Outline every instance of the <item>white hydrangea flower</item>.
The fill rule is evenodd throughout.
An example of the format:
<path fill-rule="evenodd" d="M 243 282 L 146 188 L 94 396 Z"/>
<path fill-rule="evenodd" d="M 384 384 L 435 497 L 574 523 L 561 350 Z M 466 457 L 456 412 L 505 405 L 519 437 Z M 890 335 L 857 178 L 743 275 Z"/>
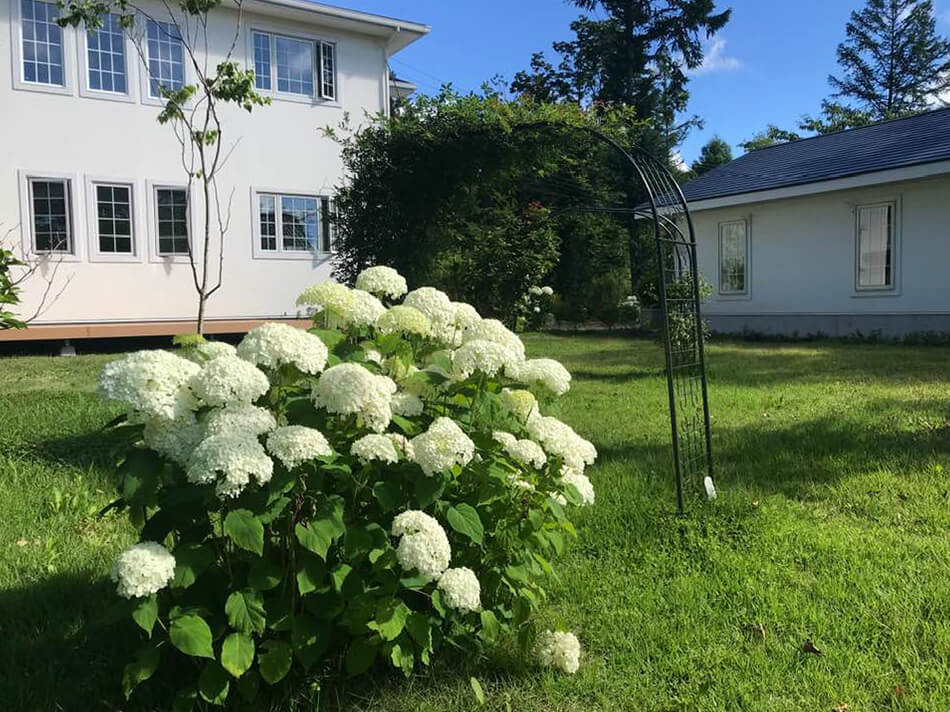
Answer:
<path fill-rule="evenodd" d="M 531 286 L 528 291 L 529 294 L 535 296 L 541 296 L 543 292 L 541 287 L 537 286 Z"/>
<path fill-rule="evenodd" d="M 525 423 L 533 415 L 538 412 L 538 403 L 535 397 L 530 391 L 524 390 L 515 390 L 507 388 L 503 388 L 501 394 L 501 399 L 506 408 L 513 413 L 520 422 Z"/>
<path fill-rule="evenodd" d="M 387 310 L 378 298 L 366 291 L 359 289 L 352 289 L 351 294 L 353 299 L 350 309 L 345 312 L 343 318 L 344 325 L 357 327 L 374 326 L 378 320 Z"/>
<path fill-rule="evenodd" d="M 413 445 L 407 437 L 398 433 L 386 433 L 387 436 L 398 450 L 402 452 L 403 456 L 408 460 L 413 461 L 415 456 Z"/>
<path fill-rule="evenodd" d="M 365 351 L 365 359 L 367 362 L 374 363 L 378 365 L 383 365 L 383 359 L 382 354 L 377 350 L 371 348 Z"/>
<path fill-rule="evenodd" d="M 547 358 L 540 358 L 527 360 L 510 368 L 506 369 L 506 374 L 511 378 L 530 387 L 539 385 L 557 396 L 561 396 L 569 391 L 571 384 L 571 375 L 563 365 L 555 360 Z"/>
<path fill-rule="evenodd" d="M 479 371 L 491 377 L 505 370 L 515 367 L 519 361 L 517 354 L 505 345 L 496 342 L 484 340 L 472 340 L 466 342 L 453 353 L 453 374 L 460 379 L 464 379 Z"/>
<path fill-rule="evenodd" d="M 501 444 L 505 448 L 506 448 L 517 443 L 518 439 L 515 435 L 504 431 L 495 431 L 492 435 L 493 439 Z"/>
<path fill-rule="evenodd" d="M 542 448 L 534 441 L 527 439 L 520 439 L 515 442 L 505 447 L 507 453 L 513 458 L 521 462 L 532 465 L 538 469 L 543 468 L 547 461 L 547 458 Z"/>
<path fill-rule="evenodd" d="M 456 465 L 466 466 L 474 456 L 474 443 L 452 419 L 444 416 L 435 419 L 426 431 L 411 440 L 415 453 L 413 459 L 428 477 Z"/>
<path fill-rule="evenodd" d="M 561 493 L 551 491 L 553 492 L 548 492 L 548 495 L 564 508 L 568 503 L 566 497 Z"/>
<path fill-rule="evenodd" d="M 411 334 L 425 337 L 430 334 L 431 326 L 429 319 L 419 310 L 407 305 L 397 305 L 388 309 L 377 321 L 376 326 L 381 333 L 398 333 Z"/>
<path fill-rule="evenodd" d="M 385 430 L 392 418 L 391 399 L 397 389 L 394 381 L 388 377 L 374 374 L 361 365 L 353 363 L 342 363 L 328 369 L 320 378 L 313 391 L 313 399 L 316 405 L 334 414 L 359 414 L 370 428 L 378 432 Z"/>
<path fill-rule="evenodd" d="M 707 496 L 708 500 L 715 500 L 717 497 L 717 493 L 712 477 L 706 476 L 704 479 L 704 486 Z"/>
<path fill-rule="evenodd" d="M 371 266 L 361 272 L 356 279 L 356 288 L 369 292 L 378 296 L 385 296 L 396 299 L 407 293 L 407 284 L 405 278 L 394 269 L 389 266 Z"/>
<path fill-rule="evenodd" d="M 391 531 L 393 536 L 400 538 L 396 553 L 399 564 L 406 571 L 416 570 L 429 581 L 437 580 L 448 567 L 451 559 L 451 549 L 445 531 L 436 519 L 421 511 L 409 510 L 398 515 L 394 518 Z"/>
<path fill-rule="evenodd" d="M 193 392 L 203 404 L 214 407 L 221 407 L 234 404 L 251 404 L 268 391 L 270 384 L 266 374 L 251 363 L 235 356 L 222 356 L 213 359 L 204 364 L 199 371 L 192 376 L 189 383 Z"/>
<path fill-rule="evenodd" d="M 464 613 L 475 612 L 481 608 L 480 595 L 480 584 L 474 572 L 466 567 L 447 569 L 439 579 L 437 587 L 442 593 L 442 599 L 447 607 Z"/>
<path fill-rule="evenodd" d="M 408 293 L 403 302 L 404 306 L 415 308 L 427 317 L 431 326 L 431 336 L 440 340 L 450 342 L 456 330 L 454 322 L 456 314 L 456 310 L 448 296 L 443 292 L 432 287 L 421 287 Z"/>
<path fill-rule="evenodd" d="M 196 345 L 195 350 L 208 360 L 222 356 L 232 356 L 236 355 L 236 348 L 232 345 L 226 342 L 218 341 L 206 341 Z"/>
<path fill-rule="evenodd" d="M 512 474 L 513 475 L 509 475 L 508 482 L 514 487 L 518 489 L 522 489 L 528 491 L 535 491 L 535 486 L 531 483 Z"/>
<path fill-rule="evenodd" d="M 399 415 L 407 417 L 413 417 L 422 413 L 424 408 L 424 404 L 421 398 L 416 395 L 403 391 L 401 391 L 394 394 L 392 398 L 391 405 L 393 412 Z"/>
<path fill-rule="evenodd" d="M 483 319 L 464 331 L 462 339 L 464 343 L 479 340 L 491 341 L 504 346 L 513 353 L 518 361 L 523 361 L 525 357 L 525 347 L 520 338 L 496 319 Z"/>
<path fill-rule="evenodd" d="M 173 580 L 176 563 L 174 556 L 163 546 L 155 542 L 145 541 L 134 545 L 121 553 L 115 562 L 111 572 L 111 579 L 117 583 L 117 593 L 127 599 L 151 596 L 167 586 Z"/>
<path fill-rule="evenodd" d="M 327 365 L 328 349 L 320 338 L 304 330 L 285 324 L 269 322 L 252 329 L 243 339 L 236 350 L 237 356 L 249 362 L 267 369 L 276 369 L 285 364 L 291 364 L 303 373 L 318 374 Z"/>
<path fill-rule="evenodd" d="M 481 319 L 481 317 L 475 308 L 469 304 L 464 302 L 451 302 L 454 309 L 454 326 L 462 332 L 476 325 Z"/>
<path fill-rule="evenodd" d="M 328 325 L 332 328 L 345 323 L 347 314 L 351 313 L 354 308 L 355 297 L 349 288 L 332 280 L 330 280 L 308 287 L 296 300 L 297 305 L 308 305 L 318 307 L 320 312 L 326 315 Z"/>
<path fill-rule="evenodd" d="M 185 465 L 191 453 L 204 435 L 203 429 L 198 423 L 193 413 L 189 413 L 176 419 L 170 419 L 159 417 L 147 419 L 143 432 L 143 440 L 148 447 L 159 454 L 180 465 Z"/>
<path fill-rule="evenodd" d="M 196 484 L 207 484 L 216 483 L 216 493 L 222 498 L 238 496 L 249 483 L 252 477 L 259 484 L 263 485 L 271 479 L 273 472 L 273 462 L 257 440 L 241 435 L 223 434 L 208 437 L 197 446 L 189 459 L 186 470 L 186 476 L 189 482 Z"/>
<path fill-rule="evenodd" d="M 593 505 L 595 502 L 595 494 L 593 486 L 589 478 L 585 474 L 571 473 L 567 473 L 560 480 L 566 485 L 573 485 L 581 495 L 582 501 L 582 506 Z"/>
<path fill-rule="evenodd" d="M 186 359 L 164 351 L 137 351 L 110 363 L 103 368 L 99 378 L 99 391 L 104 399 L 122 404 L 129 419 L 134 422 L 143 422 L 151 418 L 164 418 L 169 420 L 185 416 L 197 406 L 186 386 L 191 377 L 199 371 L 200 366 Z"/>
<path fill-rule="evenodd" d="M 222 434 L 245 435 L 249 437 L 256 437 L 275 429 L 277 425 L 275 418 L 268 410 L 255 406 L 240 404 L 213 410 L 208 414 L 204 422 L 206 436 Z"/>
<path fill-rule="evenodd" d="M 398 461 L 398 457 L 393 440 L 385 435 L 375 434 L 368 434 L 358 439 L 352 444 L 350 453 L 364 463 L 376 460 L 386 463 L 394 463 Z"/>
<path fill-rule="evenodd" d="M 321 432 L 315 429 L 298 425 L 291 425 L 278 428 L 270 433 L 266 441 L 267 450 L 283 464 L 286 469 L 291 470 L 308 461 L 333 454 L 333 450 L 326 438 Z"/>
<path fill-rule="evenodd" d="M 541 288 L 541 292 L 546 296 L 553 296 L 554 292 L 553 288 L 549 286 L 545 286 Z"/>
<path fill-rule="evenodd" d="M 547 453 L 561 457 L 568 468 L 582 474 L 586 465 L 592 464 L 598 455 L 593 444 L 580 436 L 569 426 L 555 418 L 536 413 L 529 418 L 526 424 L 527 429 L 532 438 L 540 443 Z"/>
<path fill-rule="evenodd" d="M 540 664 L 546 667 L 554 667 L 570 674 L 574 674 L 579 669 L 580 655 L 581 651 L 579 641 L 573 633 L 557 631 L 545 631 L 539 635 L 536 646 L 536 654 Z"/>

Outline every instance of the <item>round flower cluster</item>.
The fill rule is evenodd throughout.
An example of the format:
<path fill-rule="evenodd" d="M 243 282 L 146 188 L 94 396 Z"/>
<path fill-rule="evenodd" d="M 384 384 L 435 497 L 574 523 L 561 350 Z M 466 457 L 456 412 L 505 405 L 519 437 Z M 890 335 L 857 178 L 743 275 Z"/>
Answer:
<path fill-rule="evenodd" d="M 205 405 L 219 407 L 234 404 L 251 404 L 269 390 L 270 384 L 266 374 L 249 362 L 234 356 L 221 356 L 208 361 L 200 370 L 191 377 L 189 384 L 196 397 Z"/>
<path fill-rule="evenodd" d="M 185 465 L 195 447 L 204 436 L 204 430 L 198 423 L 194 415 L 190 412 L 176 419 L 152 418 L 146 421 L 143 431 L 143 440 L 148 447 L 163 456 L 180 465 Z"/>
<path fill-rule="evenodd" d="M 393 440 L 385 435 L 375 434 L 368 434 L 356 440 L 351 447 L 351 454 L 365 463 L 376 460 L 386 463 L 394 463 L 399 460 Z"/>
<path fill-rule="evenodd" d="M 341 363 L 326 370 L 314 388 L 312 395 L 315 404 L 334 414 L 358 414 L 370 428 L 378 432 L 384 431 L 392 419 L 391 398 L 397 389 L 394 381 L 388 377 L 374 374 L 361 365 L 352 363 Z"/>
<path fill-rule="evenodd" d="M 583 505 L 592 505 L 595 501 L 595 494 L 593 486 L 589 478 L 585 475 L 572 472 L 568 472 L 561 477 L 561 482 L 566 485 L 573 485 L 581 497 Z"/>
<path fill-rule="evenodd" d="M 119 595 L 125 598 L 139 598 L 149 596 L 166 587 L 173 580 L 176 562 L 174 556 L 163 546 L 155 542 L 145 541 L 134 545 L 120 554 L 115 562 L 111 572 L 111 579 L 118 584 L 117 589 Z"/>
<path fill-rule="evenodd" d="M 377 322 L 377 328 L 383 333 L 401 333 L 415 335 L 424 337 L 429 335 L 431 328 L 430 320 L 419 310 L 407 305 L 397 305 L 390 308 L 380 316 Z"/>
<path fill-rule="evenodd" d="M 268 410 L 255 406 L 241 404 L 228 406 L 211 411 L 206 418 L 204 426 L 206 436 L 223 434 L 242 435 L 249 437 L 256 437 L 275 429 L 277 425 L 275 418 Z"/>
<path fill-rule="evenodd" d="M 532 438 L 540 443 L 549 454 L 558 456 L 562 458 L 566 467 L 579 474 L 583 472 L 586 465 L 591 464 L 595 461 L 597 453 L 593 444 L 580 436 L 569 426 L 553 417 L 545 416 L 536 413 L 529 418 L 526 425 L 528 431 Z"/>
<path fill-rule="evenodd" d="M 259 484 L 264 484 L 271 479 L 273 471 L 273 462 L 256 439 L 248 439 L 245 435 L 224 434 L 208 437 L 197 446 L 188 461 L 186 471 L 188 481 L 197 484 L 207 484 L 216 483 L 215 491 L 220 498 L 237 497 L 249 483 L 252 477 Z"/>
<path fill-rule="evenodd" d="M 538 412 L 538 403 L 534 395 L 530 391 L 502 388 L 501 397 L 502 402 L 507 409 L 513 413 L 520 422 L 525 423 L 534 414 Z"/>
<path fill-rule="evenodd" d="M 400 538 L 396 553 L 399 564 L 406 571 L 416 570 L 428 581 L 437 580 L 448 567 L 451 559 L 451 549 L 445 531 L 435 518 L 421 511 L 410 510 L 397 515 L 393 520 L 391 532 L 394 537 Z"/>
<path fill-rule="evenodd" d="M 375 325 L 378 319 L 386 312 L 386 308 L 377 297 L 366 291 L 359 289 L 351 290 L 353 301 L 351 308 L 344 315 L 345 326 L 365 327 Z"/>
<path fill-rule="evenodd" d="M 542 448 L 534 441 L 527 439 L 519 439 L 510 433 L 502 432 L 495 432 L 492 437 L 497 441 L 501 443 L 506 453 L 514 459 L 526 464 L 529 464 L 538 469 L 543 468 L 547 461 L 547 458 Z"/>
<path fill-rule="evenodd" d="M 521 361 L 525 360 L 525 347 L 520 338 L 506 327 L 500 321 L 493 319 L 482 319 L 467 329 L 462 336 L 463 343 L 479 340 L 484 340 L 494 342 L 503 346 L 512 352 L 516 360 Z"/>
<path fill-rule="evenodd" d="M 474 443 L 452 419 L 443 416 L 436 418 L 425 432 L 412 439 L 414 454 L 413 459 L 428 477 L 456 465 L 466 466 L 473 458 L 475 453 Z"/>
<path fill-rule="evenodd" d="M 190 378 L 199 372 L 200 367 L 191 361 L 164 351 L 137 351 L 104 366 L 99 379 L 99 391 L 104 399 L 124 404 L 129 419 L 134 422 L 144 422 L 147 418 L 159 417 L 171 420 L 187 414 L 195 405 L 186 385 Z"/>
<path fill-rule="evenodd" d="M 464 302 L 452 302 L 452 306 L 454 310 L 454 326 L 461 332 L 473 327 L 482 319 L 474 307 Z"/>
<path fill-rule="evenodd" d="M 278 428 L 270 433 L 266 441 L 267 451 L 277 458 L 286 469 L 291 470 L 312 459 L 332 455 L 333 451 L 326 438 L 321 432 L 315 429 L 298 425 L 291 425 Z"/>
<path fill-rule="evenodd" d="M 477 371 L 492 377 L 503 371 L 516 367 L 519 362 L 517 354 L 505 345 L 496 342 L 479 339 L 465 342 L 460 348 L 453 352 L 453 371 L 456 377 L 464 380 Z"/>
<path fill-rule="evenodd" d="M 465 613 L 478 611 L 481 607 L 480 594 L 480 584 L 474 572 L 466 567 L 447 569 L 439 579 L 437 587 L 442 593 L 442 599 L 447 607 Z"/>
<path fill-rule="evenodd" d="M 326 281 L 312 286 L 305 290 L 296 300 L 297 305 L 308 305 L 318 307 L 321 313 L 326 316 L 328 326 L 333 327 L 345 321 L 345 317 L 353 309 L 354 297 L 351 290 L 345 286 L 334 281 Z"/>
<path fill-rule="evenodd" d="M 235 347 L 228 343 L 219 341 L 205 341 L 195 345 L 195 351 L 205 358 L 203 360 L 208 360 L 222 356 L 233 356 L 237 355 L 237 351 Z"/>
<path fill-rule="evenodd" d="M 301 329 L 278 323 L 265 323 L 250 331 L 239 344 L 236 352 L 239 357 L 253 364 L 268 369 L 276 369 L 283 365 L 293 365 L 303 373 L 318 374 L 326 365 L 328 354 L 327 348 L 318 337 Z"/>
<path fill-rule="evenodd" d="M 508 369 L 507 374 L 513 379 L 530 387 L 539 385 L 556 396 L 561 396 L 569 391 L 571 383 L 571 376 L 565 367 L 556 360 L 545 358 L 527 360 Z"/>
<path fill-rule="evenodd" d="M 393 412 L 404 417 L 413 417 L 421 414 L 424 408 L 424 404 L 421 398 L 411 393 L 401 391 L 394 394 L 391 400 L 391 407 Z"/>
<path fill-rule="evenodd" d="M 557 631 L 544 631 L 538 637 L 536 648 L 536 654 L 540 664 L 546 667 L 554 667 L 570 674 L 574 674 L 579 668 L 580 654 L 580 644 L 577 638 L 573 633 Z"/>
<path fill-rule="evenodd" d="M 407 284 L 405 278 L 394 269 L 387 266 L 373 266 L 362 271 L 357 277 L 355 287 L 379 296 L 385 296 L 395 300 L 407 293 Z"/>
<path fill-rule="evenodd" d="M 403 302 L 404 306 L 411 307 L 419 311 L 426 316 L 430 323 L 432 335 L 437 339 L 448 343 L 452 342 L 456 330 L 455 323 L 456 310 L 448 296 L 443 292 L 431 287 L 421 287 L 408 293 Z"/>

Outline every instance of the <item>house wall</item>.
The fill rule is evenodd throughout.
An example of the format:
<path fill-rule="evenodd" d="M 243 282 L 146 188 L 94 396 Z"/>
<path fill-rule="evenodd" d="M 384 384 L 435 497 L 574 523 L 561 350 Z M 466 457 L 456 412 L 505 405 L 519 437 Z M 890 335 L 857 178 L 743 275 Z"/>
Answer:
<path fill-rule="evenodd" d="M 715 290 L 702 307 L 713 331 L 740 332 L 744 330 L 777 335 L 803 335 L 823 333 L 834 337 L 879 332 L 886 336 L 901 336 L 915 332 L 950 330 L 950 175 L 931 178 L 695 212 L 699 270 Z M 889 291 L 863 292 L 856 290 L 856 206 L 889 201 L 897 203 L 896 287 Z M 748 220 L 750 243 L 749 294 L 741 296 L 720 295 L 719 258 L 719 223 L 741 219 Z"/>
<path fill-rule="evenodd" d="M 30 224 L 24 177 L 28 173 L 51 176 L 66 175 L 72 179 L 76 258 L 51 259 L 43 270 L 49 274 L 56 270 L 53 294 L 66 284 L 63 294 L 52 302 L 36 324 L 168 320 L 194 318 L 197 300 L 187 257 L 165 258 L 156 255 L 151 183 L 183 183 L 180 147 L 169 126 L 156 123 L 159 106 L 144 99 L 147 87 L 141 59 L 127 47 L 132 98 L 123 102 L 79 95 L 86 82 L 80 63 L 86 49 L 81 31 L 66 29 L 66 70 L 70 86 L 66 95 L 16 88 L 20 70 L 17 60 L 19 0 L 0 0 L 0 225 L 0 235 L 12 228 L 11 240 L 30 246 L 19 226 Z M 229 234 L 225 238 L 223 287 L 208 303 L 209 318 L 246 319 L 296 315 L 295 298 L 305 286 L 330 277 L 330 254 L 256 259 L 252 252 L 256 215 L 251 196 L 254 189 L 271 189 L 288 192 L 330 195 L 343 174 L 337 144 L 321 135 L 319 128 L 340 122 L 347 111 L 354 121 L 386 108 L 386 54 L 382 38 L 245 13 L 236 47 L 236 60 L 253 68 L 253 56 L 247 38 L 251 26 L 336 41 L 338 101 L 297 101 L 275 98 L 271 106 L 258 107 L 250 114 L 231 106 L 224 110 L 225 148 L 237 143 L 220 178 L 222 193 L 232 196 Z M 133 183 L 137 255 L 132 262 L 94 262 L 90 177 Z M 223 57 L 231 43 L 238 16 L 233 11 L 217 11 L 210 26 L 211 67 Z M 23 313 L 30 313 L 47 285 L 36 277 L 23 286 Z M 200 195 L 192 194 L 193 215 L 203 209 Z M 166 11 L 155 5 L 156 18 Z M 202 249 L 196 235 L 195 250 Z"/>

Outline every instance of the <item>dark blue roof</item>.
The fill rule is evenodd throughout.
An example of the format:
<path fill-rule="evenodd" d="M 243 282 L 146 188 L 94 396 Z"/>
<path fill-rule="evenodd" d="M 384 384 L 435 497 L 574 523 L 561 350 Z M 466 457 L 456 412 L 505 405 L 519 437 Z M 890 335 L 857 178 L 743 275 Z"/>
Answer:
<path fill-rule="evenodd" d="M 950 159 L 950 108 L 934 111 L 908 118 L 893 120 L 865 127 L 809 138 L 752 151 L 727 164 L 716 168 L 683 186 L 685 197 L 690 202 L 805 184 Z"/>

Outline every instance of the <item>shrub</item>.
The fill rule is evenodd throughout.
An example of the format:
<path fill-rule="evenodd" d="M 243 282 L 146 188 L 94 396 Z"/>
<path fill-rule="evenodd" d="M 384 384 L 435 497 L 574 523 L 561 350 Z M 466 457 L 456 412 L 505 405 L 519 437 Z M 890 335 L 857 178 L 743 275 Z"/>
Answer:
<path fill-rule="evenodd" d="M 526 359 L 520 339 L 502 325 L 428 287 L 412 291 L 399 305 L 388 306 L 368 292 L 325 283 L 306 290 L 300 301 L 316 308 L 318 326 L 308 332 L 275 323 L 252 330 L 235 350 L 205 353 L 198 344 L 187 359 L 167 352 L 136 352 L 106 366 L 99 382 L 102 394 L 127 408 L 113 431 L 126 446 L 121 466 L 122 505 L 138 528 L 141 541 L 119 557 L 112 575 L 143 635 L 142 647 L 124 673 L 126 695 L 162 667 L 179 690 L 179 701 L 224 702 L 233 687 L 252 699 L 260 685 L 291 684 L 305 676 L 342 669 L 351 676 L 363 673 L 379 662 L 410 674 L 448 646 L 476 656 L 506 635 L 569 673 L 577 669 L 579 648 L 573 635 L 545 633 L 537 645 L 533 614 L 543 602 L 553 562 L 575 535 L 569 508 L 594 502 L 594 490 L 584 471 L 597 455 L 594 446 L 540 408 L 570 388 L 570 374 L 550 359 Z M 406 289 L 390 274 L 357 280 L 392 304 Z"/>

